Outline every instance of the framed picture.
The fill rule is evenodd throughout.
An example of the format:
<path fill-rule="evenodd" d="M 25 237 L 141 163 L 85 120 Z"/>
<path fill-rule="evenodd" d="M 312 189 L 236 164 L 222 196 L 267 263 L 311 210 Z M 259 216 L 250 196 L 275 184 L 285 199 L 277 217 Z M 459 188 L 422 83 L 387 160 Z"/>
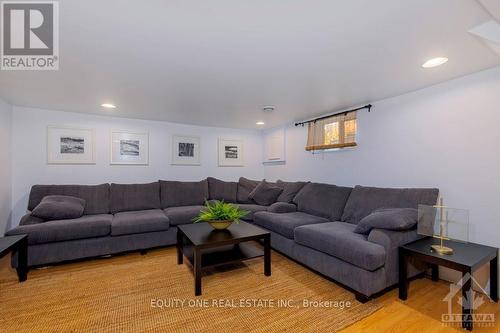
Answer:
<path fill-rule="evenodd" d="M 171 165 L 200 165 L 200 137 L 176 136 L 175 134 L 172 138 L 172 158 Z"/>
<path fill-rule="evenodd" d="M 149 133 L 135 133 L 124 131 L 111 131 L 111 165 L 149 165 Z"/>
<path fill-rule="evenodd" d="M 48 126 L 47 131 L 47 164 L 95 164 L 95 131 L 92 129 L 88 129 L 72 127 L 56 126 Z"/>
<path fill-rule="evenodd" d="M 228 166 L 244 166 L 243 157 L 243 140 L 237 140 L 225 139 L 219 138 L 218 157 L 219 166 L 223 167 Z"/>

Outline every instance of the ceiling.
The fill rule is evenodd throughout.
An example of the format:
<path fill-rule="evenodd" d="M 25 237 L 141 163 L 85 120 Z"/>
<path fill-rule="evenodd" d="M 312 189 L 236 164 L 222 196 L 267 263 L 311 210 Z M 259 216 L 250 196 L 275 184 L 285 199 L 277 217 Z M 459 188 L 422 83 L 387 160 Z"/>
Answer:
<path fill-rule="evenodd" d="M 472 0 L 240 0 L 147 0 L 60 0 L 60 71 L 0 71 L 0 96 L 13 105 L 211 126 L 242 128 L 257 128 L 256 121 L 264 121 L 270 127 L 397 95 L 488 68 L 500 65 L 500 57 L 478 37 L 468 33 L 470 29 L 494 18 L 482 4 Z M 426 59 L 444 55 L 451 60 L 445 65 L 432 69 L 424 69 L 420 66 Z M 112 111 L 101 109 L 100 103 L 113 102 L 119 107 Z M 276 105 L 276 111 L 266 114 L 260 108 L 265 105 Z"/>

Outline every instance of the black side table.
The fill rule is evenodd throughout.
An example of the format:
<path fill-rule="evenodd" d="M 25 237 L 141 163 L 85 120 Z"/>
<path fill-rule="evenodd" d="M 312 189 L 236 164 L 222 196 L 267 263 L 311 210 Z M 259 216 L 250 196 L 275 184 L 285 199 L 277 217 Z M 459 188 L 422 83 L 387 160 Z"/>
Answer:
<path fill-rule="evenodd" d="M 27 281 L 27 276 L 28 270 L 27 266 L 28 246 L 28 235 L 15 235 L 13 236 L 8 236 L 0 238 L 0 258 L 4 257 L 7 253 L 18 253 L 18 264 L 17 271 L 19 282 Z"/>
<path fill-rule="evenodd" d="M 490 297 L 494 302 L 498 302 L 498 248 L 472 243 L 465 243 L 453 241 L 446 241 L 446 246 L 451 247 L 455 252 L 450 255 L 440 254 L 430 249 L 431 245 L 438 244 L 440 240 L 428 237 L 399 247 L 399 298 L 402 300 L 407 300 L 409 283 L 407 276 L 407 266 L 409 258 L 413 258 L 431 264 L 432 272 L 432 280 L 436 281 L 439 279 L 438 266 L 442 266 L 461 271 L 464 278 L 468 273 L 471 278 L 473 272 L 488 262 L 490 262 Z M 462 327 L 468 330 L 473 330 L 473 311 L 470 306 L 465 306 L 462 304 Z M 462 285 L 462 294 L 465 299 L 468 299 L 467 294 L 472 291 L 472 279 L 468 278 Z"/>

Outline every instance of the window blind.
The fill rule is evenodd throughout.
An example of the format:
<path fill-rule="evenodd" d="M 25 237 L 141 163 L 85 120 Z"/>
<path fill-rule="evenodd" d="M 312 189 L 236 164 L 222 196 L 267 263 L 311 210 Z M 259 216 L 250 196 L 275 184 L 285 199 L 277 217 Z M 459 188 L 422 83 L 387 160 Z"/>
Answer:
<path fill-rule="evenodd" d="M 308 151 L 331 149 L 339 148 L 352 147 L 356 146 L 356 139 L 357 127 L 356 112 L 354 111 L 321 119 L 308 123 L 308 135 L 307 146 L 304 148 Z"/>

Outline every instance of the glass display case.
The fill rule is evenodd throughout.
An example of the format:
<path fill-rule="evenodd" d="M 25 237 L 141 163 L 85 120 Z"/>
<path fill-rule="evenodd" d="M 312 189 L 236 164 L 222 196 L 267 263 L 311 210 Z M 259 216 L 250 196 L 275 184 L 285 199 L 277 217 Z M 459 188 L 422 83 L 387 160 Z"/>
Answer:
<path fill-rule="evenodd" d="M 465 209 L 451 208 L 443 205 L 441 200 L 440 204 L 435 206 L 423 205 L 418 205 L 418 219 L 417 230 L 418 234 L 433 237 L 441 240 L 439 244 L 433 245 L 432 249 L 437 252 L 443 254 L 452 254 L 454 250 L 446 245 L 446 240 L 450 240 L 468 242 L 469 236 L 469 211 Z"/>

